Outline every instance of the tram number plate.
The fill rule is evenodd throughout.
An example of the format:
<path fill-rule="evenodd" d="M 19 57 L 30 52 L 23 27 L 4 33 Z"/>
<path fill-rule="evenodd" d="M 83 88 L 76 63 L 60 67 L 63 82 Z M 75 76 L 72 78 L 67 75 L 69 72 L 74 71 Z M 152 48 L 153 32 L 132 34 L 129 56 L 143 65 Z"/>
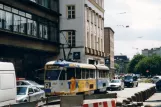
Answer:
<path fill-rule="evenodd" d="M 51 83 L 50 82 L 46 82 L 45 84 L 45 88 L 48 89 L 51 87 Z"/>

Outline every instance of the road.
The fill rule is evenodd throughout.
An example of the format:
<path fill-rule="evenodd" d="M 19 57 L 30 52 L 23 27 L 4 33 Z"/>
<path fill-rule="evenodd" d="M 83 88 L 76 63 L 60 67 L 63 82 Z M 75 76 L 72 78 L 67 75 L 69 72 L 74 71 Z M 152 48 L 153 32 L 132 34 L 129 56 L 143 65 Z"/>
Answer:
<path fill-rule="evenodd" d="M 122 102 L 123 100 L 132 96 L 136 93 L 147 89 L 150 87 L 154 86 L 154 84 L 148 83 L 139 83 L 138 87 L 130 88 L 125 88 L 124 90 L 120 91 L 109 91 L 109 93 L 117 93 L 117 98 L 118 96 L 117 100 L 118 102 Z"/>
<path fill-rule="evenodd" d="M 118 98 L 116 100 L 120 102 L 121 102 L 125 99 L 127 99 L 127 98 L 132 96 L 136 93 L 147 89 L 150 87 L 154 86 L 154 84 L 146 83 L 139 83 L 139 86 L 138 87 L 130 88 L 125 88 L 124 90 L 118 91 L 107 91 L 110 93 L 117 93 Z M 60 107 L 60 106 L 58 103 L 57 105 L 53 105 L 45 106 L 43 107 Z M 100 100 L 91 100 L 91 102 L 98 101 Z M 86 102 L 90 102 L 88 101 L 83 101 Z M 105 100 L 107 100 L 106 98 Z"/>

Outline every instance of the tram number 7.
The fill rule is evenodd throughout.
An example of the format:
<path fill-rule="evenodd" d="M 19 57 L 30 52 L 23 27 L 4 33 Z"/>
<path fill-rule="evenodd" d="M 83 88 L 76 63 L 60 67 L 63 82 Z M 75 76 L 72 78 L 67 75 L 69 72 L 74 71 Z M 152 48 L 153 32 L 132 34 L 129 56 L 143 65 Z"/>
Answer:
<path fill-rule="evenodd" d="M 48 81 L 46 84 L 45 82 L 45 87 L 46 89 L 50 88 L 51 85 Z"/>

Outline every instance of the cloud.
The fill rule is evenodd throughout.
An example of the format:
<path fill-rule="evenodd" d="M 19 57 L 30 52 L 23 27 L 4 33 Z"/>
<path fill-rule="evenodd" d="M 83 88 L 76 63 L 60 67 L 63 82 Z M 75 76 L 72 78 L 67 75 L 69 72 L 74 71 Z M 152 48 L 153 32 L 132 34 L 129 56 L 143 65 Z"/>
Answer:
<path fill-rule="evenodd" d="M 139 52 L 141 52 L 141 50 L 145 48 L 160 47 L 161 45 L 161 0 L 109 0 L 111 1 L 105 0 L 105 26 L 112 27 L 115 32 L 115 54 L 119 54 L 122 53 L 131 57 L 135 54 L 136 54 L 137 50 L 131 47 L 137 47 Z M 121 12 L 126 12 L 126 14 L 120 14 L 118 13 L 123 13 Z M 127 24 L 130 28 L 126 28 Z M 118 25 L 124 25 L 122 26 L 116 26 Z M 137 38 L 141 36 L 143 38 Z"/>

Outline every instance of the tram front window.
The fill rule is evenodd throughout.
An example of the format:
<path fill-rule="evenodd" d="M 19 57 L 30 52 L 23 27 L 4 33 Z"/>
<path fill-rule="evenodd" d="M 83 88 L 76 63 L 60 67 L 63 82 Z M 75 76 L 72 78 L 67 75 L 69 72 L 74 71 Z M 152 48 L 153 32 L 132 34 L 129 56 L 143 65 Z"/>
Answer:
<path fill-rule="evenodd" d="M 46 70 L 46 72 L 45 79 L 48 80 L 58 80 L 59 75 L 61 71 L 62 70 Z"/>

